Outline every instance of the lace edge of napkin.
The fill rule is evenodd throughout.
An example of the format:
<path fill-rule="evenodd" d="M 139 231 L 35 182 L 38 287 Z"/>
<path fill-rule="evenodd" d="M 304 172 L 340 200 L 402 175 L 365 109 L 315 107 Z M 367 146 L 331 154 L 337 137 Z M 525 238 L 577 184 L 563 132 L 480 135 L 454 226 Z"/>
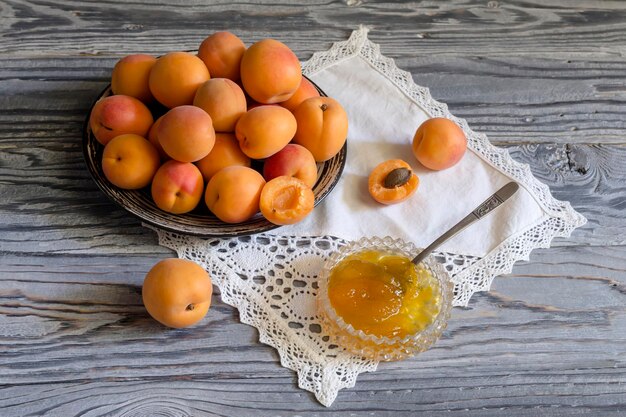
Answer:
<path fill-rule="evenodd" d="M 379 362 L 361 360 L 358 364 L 345 353 L 339 355 L 333 360 L 325 362 L 309 355 L 316 350 L 307 346 L 305 341 L 293 336 L 292 332 L 278 316 L 268 322 L 260 312 L 271 315 L 273 311 L 264 307 L 263 301 L 249 285 L 242 285 L 235 272 L 216 256 L 210 254 L 217 249 L 212 242 L 219 239 L 207 240 L 166 231 L 144 223 L 143 226 L 157 233 L 159 245 L 174 250 L 179 258 L 191 260 L 200 264 L 205 270 L 210 272 L 214 283 L 220 290 L 221 301 L 238 309 L 240 321 L 257 329 L 259 333 L 259 341 L 275 349 L 279 355 L 281 366 L 296 372 L 298 379 L 298 387 L 311 392 L 322 405 L 329 407 L 333 403 L 341 389 L 354 387 L 359 374 L 366 372 L 375 372 Z"/>
<path fill-rule="evenodd" d="M 540 222 L 510 237 L 499 245 L 486 256 L 457 274 L 454 279 L 463 293 L 456 297 L 457 305 L 466 306 L 474 292 L 488 290 L 495 276 L 511 272 L 515 262 L 519 260 L 527 260 L 531 251 L 536 248 L 548 248 L 555 237 L 569 237 L 574 230 L 587 222 L 586 218 L 572 208 L 569 202 L 555 199 L 547 186 L 534 177 L 529 165 L 515 161 L 506 149 L 497 148 L 490 143 L 486 135 L 472 130 L 465 119 L 459 118 L 450 113 L 447 105 L 436 100 L 432 97 L 428 88 L 417 85 L 410 73 L 397 67 L 394 60 L 383 55 L 380 50 L 380 46 L 370 41 L 367 36 L 369 29 L 362 25 L 355 29 L 346 41 L 337 42 L 327 51 L 316 52 L 303 66 L 303 72 L 309 76 L 352 57 L 359 56 L 377 71 L 389 80 L 403 93 L 431 117 L 445 117 L 458 123 L 465 133 L 468 140 L 468 146 L 487 163 L 525 188 L 546 214 Z"/>

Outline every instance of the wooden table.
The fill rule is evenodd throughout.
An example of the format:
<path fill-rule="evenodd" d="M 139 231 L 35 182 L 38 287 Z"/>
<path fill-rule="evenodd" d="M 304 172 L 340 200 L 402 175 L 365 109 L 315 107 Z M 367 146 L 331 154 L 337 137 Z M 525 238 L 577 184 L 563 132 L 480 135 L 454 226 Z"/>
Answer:
<path fill-rule="evenodd" d="M 289 2 L 129 1 L 84 2 L 7 0 L 0 2 L 0 347 L 0 416 L 192 415 L 197 416 L 401 416 L 529 416 L 626 416 L 626 3 L 560 0 L 415 2 L 355 0 L 310 2 L 306 7 Z M 216 293 L 209 316 L 199 329 L 168 331 L 146 316 L 139 292 L 145 272 L 158 260 L 175 255 L 157 244 L 156 235 L 105 198 L 87 174 L 81 152 L 81 127 L 90 104 L 109 79 L 112 67 L 122 55 L 141 52 L 155 55 L 174 50 L 194 50 L 203 38 L 215 30 L 232 30 L 248 43 L 270 36 L 288 43 L 302 60 L 346 37 L 361 23 L 371 27 L 370 38 L 439 100 L 525 164 L 561 199 L 567 200 L 590 221 L 569 239 L 554 240 L 552 249 L 534 250 L 528 262 L 518 262 L 511 274 L 496 279 L 490 292 L 475 294 L 467 308 L 457 308 L 443 339 L 431 350 L 409 361 L 381 364 L 377 372 L 361 375 L 355 388 L 343 390 L 329 410 L 315 401 L 313 395 L 297 388 L 295 373 L 280 366 L 275 350 L 258 342 L 256 330 L 239 322 L 236 310 L 222 303 Z"/>

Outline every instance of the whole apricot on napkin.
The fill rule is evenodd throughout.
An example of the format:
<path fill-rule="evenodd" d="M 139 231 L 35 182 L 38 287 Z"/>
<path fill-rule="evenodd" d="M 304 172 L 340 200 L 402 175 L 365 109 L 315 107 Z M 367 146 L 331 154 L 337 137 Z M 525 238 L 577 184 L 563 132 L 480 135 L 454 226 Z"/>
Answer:
<path fill-rule="evenodd" d="M 465 153 L 467 146 L 467 140 L 463 131 L 456 123 L 451 120 L 444 118 L 431 118 L 422 123 L 417 130 L 414 136 L 412 146 L 413 152 L 418 161 L 427 168 L 434 170 L 442 170 L 450 167 L 459 162 Z"/>

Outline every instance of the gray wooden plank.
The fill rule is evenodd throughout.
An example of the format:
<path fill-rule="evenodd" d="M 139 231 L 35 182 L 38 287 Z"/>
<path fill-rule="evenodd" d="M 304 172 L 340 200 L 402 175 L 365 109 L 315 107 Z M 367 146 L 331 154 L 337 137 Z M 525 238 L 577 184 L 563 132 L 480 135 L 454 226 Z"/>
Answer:
<path fill-rule="evenodd" d="M 381 364 L 377 373 L 361 375 L 355 388 L 341 391 L 336 404 L 327 411 L 296 387 L 294 373 L 279 366 L 274 349 L 258 344 L 255 329 L 238 323 L 235 310 L 223 304 L 216 294 L 209 315 L 198 327 L 180 330 L 166 329 L 150 319 L 141 306 L 140 285 L 146 268 L 156 260 L 140 255 L 119 265 L 116 256 L 50 256 L 36 272 L 24 264 L 22 256 L 11 256 L 2 263 L 0 293 L 0 345 L 12 347 L 0 365 L 0 405 L 4 415 L 41 415 L 45 409 L 51 415 L 119 415 L 137 407 L 147 410 L 183 406 L 192 415 L 255 415 L 262 409 L 262 415 L 321 415 L 344 411 L 360 415 L 407 415 L 417 411 L 430 415 L 456 414 L 486 416 L 507 412 L 526 417 L 549 411 L 553 415 L 618 415 L 626 405 L 626 302 L 626 246 L 537 249 L 529 261 L 518 264 L 513 274 L 497 278 L 491 292 L 476 294 L 468 308 L 456 308 L 449 327 L 433 349 L 408 361 Z"/>
<path fill-rule="evenodd" d="M 626 250 L 624 213 L 625 141 L 624 103 L 626 3 L 617 1 L 560 0 L 412 2 L 315 1 L 303 6 L 290 1 L 184 2 L 159 1 L 47 2 L 7 0 L 0 4 L 0 281 L 0 407 L 2 416 L 44 415 L 294 415 L 557 416 L 591 415 L 620 416 L 626 412 L 625 338 Z M 87 108 L 108 79 L 113 63 L 124 54 L 139 52 L 159 54 L 172 50 L 193 50 L 210 31 L 234 30 L 248 43 L 270 35 L 287 43 L 304 59 L 346 37 L 361 22 L 371 27 L 370 38 L 438 99 L 449 104 L 451 111 L 510 151 L 514 159 L 529 163 L 534 174 L 550 186 L 555 197 L 568 200 L 590 220 L 568 240 L 555 240 L 553 249 L 533 251 L 529 262 L 517 263 L 512 274 L 495 279 L 491 292 L 475 295 L 468 309 L 455 309 L 452 325 L 434 349 L 409 361 L 381 365 L 378 372 L 361 376 L 355 388 L 342 391 L 332 409 L 322 408 L 310 394 L 296 388 L 294 373 L 279 366 L 274 350 L 258 343 L 256 330 L 238 323 L 236 310 L 221 303 L 217 293 L 208 319 L 196 330 L 167 330 L 150 320 L 140 303 L 140 284 L 145 271 L 157 260 L 174 254 L 158 245 L 154 234 L 106 200 L 89 179 L 81 161 L 80 132 Z"/>
<path fill-rule="evenodd" d="M 194 46 L 208 30 L 227 29 L 236 31 L 251 40 L 272 36 L 308 45 L 310 51 L 317 50 L 322 38 L 341 39 L 352 26 L 362 23 L 373 27 L 378 38 L 394 38 L 393 49 L 399 51 L 415 51 L 418 44 L 423 53 L 438 54 L 499 55 L 510 56 L 512 51 L 529 56 L 546 56 L 573 57 L 591 54 L 595 56 L 616 56 L 625 51 L 619 47 L 626 24 L 624 4 L 618 1 L 601 2 L 586 0 L 564 3 L 557 0 L 546 1 L 538 0 L 497 2 L 476 2 L 469 0 L 459 0 L 448 2 L 363 2 L 359 1 L 309 2 L 305 7 L 289 1 L 227 2 L 208 2 L 197 0 L 186 2 L 183 8 L 179 2 L 161 2 L 156 6 L 150 1 L 119 2 L 110 0 L 95 3 L 67 2 L 57 0 L 44 3 L 25 1 L 4 2 L 0 29 L 6 33 L 0 44 L 0 51 L 20 55 L 40 55 L 43 47 L 48 53 L 95 54 L 111 51 L 125 52 L 133 50 L 139 45 L 146 50 L 156 51 L 161 47 L 173 48 Z"/>

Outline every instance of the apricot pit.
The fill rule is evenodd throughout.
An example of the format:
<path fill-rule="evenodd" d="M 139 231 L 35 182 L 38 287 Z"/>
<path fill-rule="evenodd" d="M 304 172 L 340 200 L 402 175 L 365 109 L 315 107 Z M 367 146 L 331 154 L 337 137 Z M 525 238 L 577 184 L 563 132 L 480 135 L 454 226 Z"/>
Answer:
<path fill-rule="evenodd" d="M 419 178 L 412 171 L 408 163 L 399 159 L 385 161 L 376 166 L 369 176 L 368 183 L 368 190 L 371 196 L 379 203 L 388 205 L 399 203 L 407 199 L 416 192 L 419 182 Z"/>

